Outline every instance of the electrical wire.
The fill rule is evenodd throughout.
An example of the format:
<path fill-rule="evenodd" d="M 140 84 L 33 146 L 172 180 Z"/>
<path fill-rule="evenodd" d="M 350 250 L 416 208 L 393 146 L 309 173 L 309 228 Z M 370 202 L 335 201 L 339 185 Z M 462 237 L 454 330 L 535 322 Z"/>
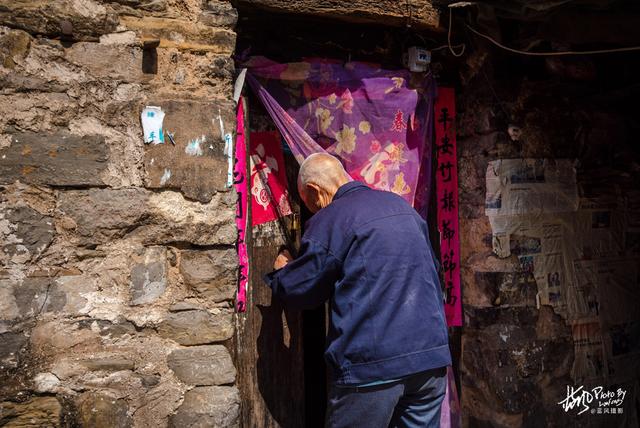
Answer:
<path fill-rule="evenodd" d="M 464 54 L 466 47 L 465 43 L 457 46 L 462 46 L 462 48 L 459 53 L 455 52 L 451 43 L 452 25 L 452 17 L 453 11 L 452 13 L 453 8 L 451 6 L 449 9 L 449 24 L 447 41 L 449 50 L 454 57 L 460 57 Z"/>
<path fill-rule="evenodd" d="M 493 43 L 495 45 L 510 52 L 530 56 L 558 56 L 581 55 L 599 54 L 636 51 L 640 51 L 640 46 L 598 50 L 580 51 L 570 51 L 548 52 L 532 52 L 519 50 L 503 45 L 488 35 L 484 34 L 467 24 L 465 24 L 467 28 L 477 35 L 486 39 Z M 450 27 L 449 31 L 451 31 Z"/>
<path fill-rule="evenodd" d="M 449 48 L 449 45 L 444 45 L 437 47 L 429 50 L 431 50 L 431 52 L 433 52 Z M 457 45 L 452 46 L 457 49 L 465 45 L 463 44 L 459 44 Z"/>
<path fill-rule="evenodd" d="M 412 9 L 411 5 L 410 0 L 407 0 L 406 5 L 407 3 L 407 10 L 408 14 L 407 18 L 406 27 L 409 28 L 411 27 L 412 15 Z"/>
<path fill-rule="evenodd" d="M 569 51 L 547 52 L 532 52 L 515 49 L 504 45 L 494 39 L 490 36 L 475 29 L 468 24 L 464 25 L 475 34 L 488 40 L 498 47 L 513 53 L 530 56 L 559 56 L 584 55 L 614 53 L 636 51 L 640 51 L 640 46 L 636 46 L 619 48 L 582 51 Z M 455 53 L 451 44 L 452 20 L 452 11 L 454 7 L 465 7 L 474 4 L 471 2 L 460 2 L 449 5 L 449 18 L 448 41 L 448 47 L 452 54 L 457 57 L 461 56 L 464 53 L 465 47 L 464 43 L 462 49 L 459 54 Z"/>

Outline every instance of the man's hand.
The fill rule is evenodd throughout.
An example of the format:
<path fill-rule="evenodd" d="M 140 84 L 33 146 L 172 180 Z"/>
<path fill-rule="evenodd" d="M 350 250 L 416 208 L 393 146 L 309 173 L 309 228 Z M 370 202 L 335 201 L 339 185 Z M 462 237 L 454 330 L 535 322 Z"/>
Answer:
<path fill-rule="evenodd" d="M 284 249 L 278 255 L 274 263 L 274 269 L 277 270 L 283 268 L 287 263 L 293 259 L 291 255 L 288 250 Z"/>

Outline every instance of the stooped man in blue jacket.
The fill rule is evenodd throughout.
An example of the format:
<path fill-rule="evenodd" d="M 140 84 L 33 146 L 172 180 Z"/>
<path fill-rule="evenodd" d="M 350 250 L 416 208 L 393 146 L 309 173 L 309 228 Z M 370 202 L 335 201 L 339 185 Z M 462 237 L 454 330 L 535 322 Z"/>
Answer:
<path fill-rule="evenodd" d="M 352 181 L 338 160 L 329 154 L 313 154 L 302 163 L 298 179 L 299 192 L 306 206 L 315 214 L 307 223 L 298 256 L 294 260 L 286 250 L 280 254 L 274 264 L 275 271 L 266 275 L 265 279 L 275 294 L 290 307 L 300 309 L 313 308 L 330 299 L 330 324 L 325 357 L 332 382 L 328 398 L 327 427 L 439 427 L 440 407 L 446 389 L 446 366 L 451 363 L 441 290 L 425 221 L 401 197 L 389 192 L 374 190 L 359 182 Z"/>

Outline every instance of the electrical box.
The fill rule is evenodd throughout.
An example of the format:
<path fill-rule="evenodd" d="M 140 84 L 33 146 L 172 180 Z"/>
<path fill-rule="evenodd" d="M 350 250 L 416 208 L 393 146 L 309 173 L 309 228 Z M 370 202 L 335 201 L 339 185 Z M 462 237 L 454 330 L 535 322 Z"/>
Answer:
<path fill-rule="evenodd" d="M 431 52 L 426 49 L 414 46 L 409 48 L 407 52 L 403 57 L 404 62 L 405 66 L 412 72 L 426 72 L 431 61 Z"/>

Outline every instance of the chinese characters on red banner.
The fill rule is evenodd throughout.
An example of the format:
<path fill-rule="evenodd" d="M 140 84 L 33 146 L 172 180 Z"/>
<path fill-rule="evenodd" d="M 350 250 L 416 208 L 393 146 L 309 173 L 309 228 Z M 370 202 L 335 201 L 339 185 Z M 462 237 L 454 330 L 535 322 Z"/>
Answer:
<path fill-rule="evenodd" d="M 438 229 L 440 233 L 441 264 L 444 275 L 445 311 L 448 326 L 462 326 L 462 320 L 460 281 L 460 269 L 458 209 L 458 183 L 455 124 L 455 94 L 453 88 L 439 88 L 434 110 L 436 115 L 435 132 L 437 160 L 436 182 L 437 200 L 437 215 Z"/>

